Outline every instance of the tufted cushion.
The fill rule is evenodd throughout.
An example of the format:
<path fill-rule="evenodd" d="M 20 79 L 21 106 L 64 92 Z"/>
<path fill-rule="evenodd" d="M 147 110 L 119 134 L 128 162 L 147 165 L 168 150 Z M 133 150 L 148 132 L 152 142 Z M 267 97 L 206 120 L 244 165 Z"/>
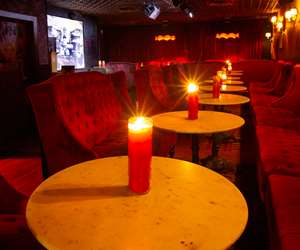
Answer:
<path fill-rule="evenodd" d="M 299 195 L 300 189 L 300 178 L 298 177 L 275 175 L 270 175 L 268 181 L 269 185 L 269 195 L 275 221 L 276 228 L 273 228 L 278 236 L 280 245 L 279 249 L 284 250 L 294 250 L 299 248 L 300 244 L 300 215 L 299 217 L 300 205 Z"/>
<path fill-rule="evenodd" d="M 56 109 L 64 125 L 76 139 L 91 148 L 107 138 L 117 128 L 117 124 L 121 116 L 121 105 L 116 96 L 113 84 L 107 75 L 102 75 L 96 72 L 85 72 L 83 73 L 71 74 L 57 78 L 53 85 L 53 89 L 55 100 Z"/>
<path fill-rule="evenodd" d="M 96 157 L 98 158 L 111 156 L 126 155 L 127 155 L 128 133 L 128 126 L 127 128 L 128 120 L 124 120 L 117 123 L 117 129 L 113 132 L 105 139 L 98 144 L 95 144 L 92 149 L 96 153 Z"/>

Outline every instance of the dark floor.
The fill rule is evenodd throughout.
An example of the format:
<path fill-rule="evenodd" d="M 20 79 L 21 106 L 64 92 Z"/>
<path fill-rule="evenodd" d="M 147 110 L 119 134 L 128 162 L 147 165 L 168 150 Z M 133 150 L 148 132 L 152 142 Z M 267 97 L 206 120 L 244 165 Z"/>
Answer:
<path fill-rule="evenodd" d="M 263 204 L 260 200 L 258 192 L 258 187 L 256 179 L 255 153 L 256 153 L 254 136 L 250 121 L 246 120 L 246 125 L 241 129 L 230 133 L 240 140 L 236 142 L 230 142 L 222 144 L 219 154 L 222 158 L 226 159 L 229 163 L 229 167 L 219 173 L 224 176 L 237 185 L 240 190 L 243 194 L 247 202 L 249 210 L 249 219 L 246 229 L 241 237 L 232 248 L 235 250 L 263 250 L 268 249 L 266 218 L 264 212 L 264 208 Z M 37 137 L 27 138 L 20 143 L 11 144 L 9 150 L 2 154 L 0 161 L 0 172 L 15 189 L 27 196 L 37 187 L 42 180 L 41 173 L 41 164 L 39 154 L 39 143 Z M 191 161 L 191 138 L 186 135 L 180 135 L 178 139 L 176 147 L 175 158 Z M 211 148 L 211 138 L 208 136 L 202 136 L 200 142 L 200 159 L 204 158 L 210 154 Z"/>

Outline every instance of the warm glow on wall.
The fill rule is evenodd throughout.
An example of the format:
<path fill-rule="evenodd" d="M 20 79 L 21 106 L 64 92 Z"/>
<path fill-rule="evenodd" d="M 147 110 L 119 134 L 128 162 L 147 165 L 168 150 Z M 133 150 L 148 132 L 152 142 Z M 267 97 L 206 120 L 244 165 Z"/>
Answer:
<path fill-rule="evenodd" d="M 232 38 L 233 39 L 240 38 L 239 33 L 217 33 L 216 36 L 217 39 L 223 39 L 221 38 L 226 39 Z"/>
<path fill-rule="evenodd" d="M 176 40 L 176 36 L 174 35 L 158 35 L 156 36 L 155 37 L 155 41 L 172 41 Z"/>

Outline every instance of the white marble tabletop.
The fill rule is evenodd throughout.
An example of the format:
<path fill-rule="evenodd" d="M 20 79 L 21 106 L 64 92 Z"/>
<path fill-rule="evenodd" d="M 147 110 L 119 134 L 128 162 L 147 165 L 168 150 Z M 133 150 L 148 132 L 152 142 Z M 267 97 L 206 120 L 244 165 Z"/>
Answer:
<path fill-rule="evenodd" d="M 184 161 L 159 157 L 152 157 L 151 190 L 146 194 L 140 196 L 130 192 L 127 185 L 128 181 L 128 160 L 127 156 L 98 159 L 82 163 L 59 172 L 49 178 L 38 187 L 31 196 L 27 205 L 26 216 L 29 227 L 35 236 L 47 249 L 64 250 L 94 249 L 109 250 L 178 250 L 190 249 L 207 250 L 227 249 L 237 240 L 245 228 L 248 217 L 248 209 L 244 198 L 238 189 L 224 177 L 204 167 Z"/>
<path fill-rule="evenodd" d="M 245 123 L 244 119 L 239 116 L 232 114 L 223 112 L 209 111 L 202 111 L 202 110 L 198 112 L 198 119 L 192 120 L 187 119 L 188 115 L 188 111 L 180 111 L 168 112 L 159 114 L 152 116 L 153 122 L 153 126 L 165 130 L 172 131 L 177 133 L 190 134 L 206 134 L 224 132 L 235 129 L 240 128 Z"/>

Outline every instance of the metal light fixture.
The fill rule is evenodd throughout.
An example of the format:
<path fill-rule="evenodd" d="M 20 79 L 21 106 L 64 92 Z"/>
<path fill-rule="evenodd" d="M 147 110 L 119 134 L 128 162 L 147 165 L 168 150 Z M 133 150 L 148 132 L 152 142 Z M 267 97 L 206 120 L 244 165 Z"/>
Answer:
<path fill-rule="evenodd" d="M 160 8 L 153 2 L 149 2 L 151 3 L 145 3 L 144 7 L 144 11 L 145 15 L 151 19 L 155 20 L 159 15 L 160 13 Z"/>
<path fill-rule="evenodd" d="M 180 5 L 180 9 L 186 13 L 186 15 L 187 15 L 191 18 L 195 17 L 194 16 L 194 15 L 191 8 L 187 5 L 187 4 L 183 3 Z"/>

